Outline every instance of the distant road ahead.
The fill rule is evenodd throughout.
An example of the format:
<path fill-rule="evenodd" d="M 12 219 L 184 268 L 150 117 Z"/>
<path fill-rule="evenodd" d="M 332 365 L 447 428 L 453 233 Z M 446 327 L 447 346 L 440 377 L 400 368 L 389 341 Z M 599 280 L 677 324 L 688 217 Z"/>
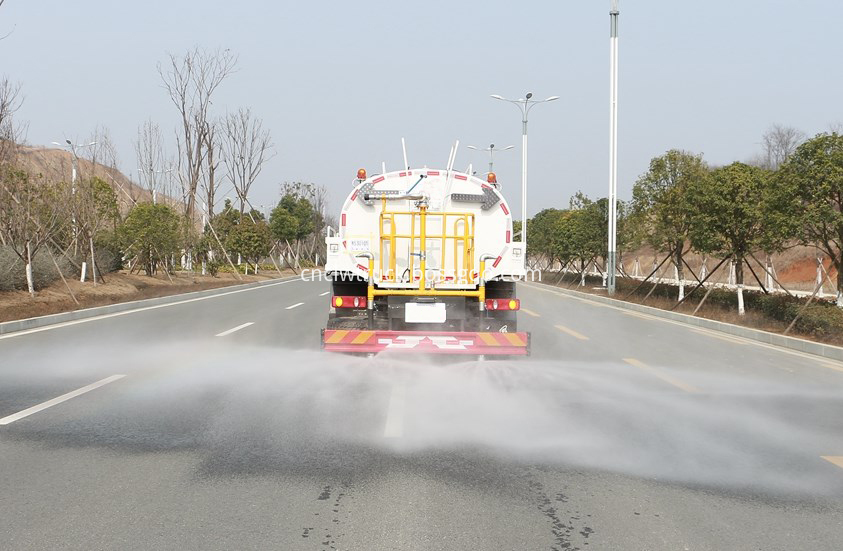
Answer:
<path fill-rule="evenodd" d="M 0 338 L 0 547 L 11 549 L 554 550 L 573 549 L 723 550 L 728 549 L 843 549 L 843 365 L 598 304 L 537 285 L 522 285 L 520 329 L 531 331 L 534 354 L 527 360 L 474 362 L 401 356 L 368 359 L 323 354 L 317 348 L 329 301 L 327 284 L 295 280 L 183 303 Z"/>

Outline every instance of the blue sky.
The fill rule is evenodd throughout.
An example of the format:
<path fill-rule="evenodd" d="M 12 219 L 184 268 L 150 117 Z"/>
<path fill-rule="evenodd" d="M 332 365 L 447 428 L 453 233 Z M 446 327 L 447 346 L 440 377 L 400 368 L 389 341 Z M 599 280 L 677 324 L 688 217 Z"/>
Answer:
<path fill-rule="evenodd" d="M 196 45 L 210 49 L 229 48 L 240 55 L 239 70 L 221 88 L 213 106 L 218 114 L 248 105 L 271 131 L 278 152 L 253 188 L 253 203 L 268 205 L 277 200 L 280 182 L 300 180 L 328 186 L 334 211 L 338 208 L 358 167 L 397 169 L 401 163 L 400 137 L 406 137 L 411 165 L 444 166 L 454 139 L 462 142 L 455 166 L 486 169 L 487 155 L 467 150 L 464 145 L 516 145 L 515 149 L 496 156 L 496 171 L 511 205 L 520 213 L 520 117 L 515 107 L 488 98 L 494 93 L 510 97 L 560 95 L 561 100 L 533 109 L 530 124 L 530 214 L 549 206 L 564 206 L 578 189 L 593 197 L 606 196 L 608 183 L 608 1 L 579 0 L 520 3 L 495 1 L 378 1 L 334 2 L 149 0 L 144 2 L 7 0 L 0 10 L 0 35 L 12 32 L 0 45 L 0 72 L 21 83 L 26 99 L 19 116 L 29 122 L 28 141 L 35 145 L 88 136 L 98 124 L 109 128 L 117 144 L 124 173 L 137 172 L 132 142 L 142 121 L 150 117 L 161 126 L 170 143 L 178 118 L 159 82 L 156 66 L 169 52 L 181 53 Z M 760 135 L 773 123 L 787 124 L 814 135 L 843 120 L 841 49 L 838 35 L 843 3 L 817 0 L 710 0 L 705 2 L 620 0 L 620 88 L 619 193 L 625 199 L 652 157 L 674 147 L 702 153 L 713 165 L 748 159 L 759 150 Z"/>

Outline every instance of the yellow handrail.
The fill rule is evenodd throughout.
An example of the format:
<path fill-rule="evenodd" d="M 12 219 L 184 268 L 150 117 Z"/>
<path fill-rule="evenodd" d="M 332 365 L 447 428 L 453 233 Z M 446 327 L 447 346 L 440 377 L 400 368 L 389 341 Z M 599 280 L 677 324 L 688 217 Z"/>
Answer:
<path fill-rule="evenodd" d="M 454 279 L 459 283 L 474 283 L 473 265 L 474 253 L 474 214 L 462 212 L 428 212 L 426 207 L 421 206 L 419 211 L 384 211 L 380 213 L 379 234 L 380 267 L 383 281 L 398 281 L 397 250 L 399 240 L 409 240 L 411 252 L 407 261 L 411 279 L 414 273 L 415 261 L 413 257 L 417 254 L 420 258 L 419 290 L 427 287 L 427 271 L 428 239 L 441 239 L 439 262 L 441 274 L 444 270 L 448 241 L 453 243 L 454 275 L 466 273 L 467 277 L 460 275 Z M 410 234 L 397 232 L 396 216 L 407 216 L 410 220 Z M 441 217 L 441 232 L 434 234 L 428 234 L 429 217 Z M 452 234 L 448 232 L 448 218 L 454 218 Z M 419 220 L 419 234 L 416 235 L 416 219 L 417 215 Z M 463 249 L 461 263 L 459 249 L 461 244 Z M 418 239 L 418 253 L 413 253 Z M 389 252 L 385 255 L 385 247 L 388 243 Z M 462 223 L 462 236 L 458 230 Z"/>

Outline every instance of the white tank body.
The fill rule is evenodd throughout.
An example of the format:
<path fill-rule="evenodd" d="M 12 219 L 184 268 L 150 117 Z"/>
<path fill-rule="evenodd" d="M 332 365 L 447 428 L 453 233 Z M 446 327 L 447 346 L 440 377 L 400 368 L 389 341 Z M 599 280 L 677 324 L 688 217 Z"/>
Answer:
<path fill-rule="evenodd" d="M 421 256 L 425 257 L 425 281 L 439 289 L 468 289 L 477 287 L 481 255 L 491 257 L 486 262 L 485 278 L 490 281 L 499 278 L 521 278 L 525 275 L 524 252 L 521 242 L 514 242 L 511 210 L 498 189 L 473 176 L 458 172 L 423 168 L 376 175 L 359 182 L 348 195 L 342 207 L 337 234 L 326 238 L 328 255 L 325 272 L 334 276 L 368 278 L 368 259 L 357 255 L 370 252 L 374 257 L 374 283 L 381 288 L 409 289 L 418 288 Z M 427 240 L 422 244 L 420 238 L 422 219 L 419 206 L 427 204 L 425 220 Z M 392 196 L 413 198 L 388 199 Z"/>

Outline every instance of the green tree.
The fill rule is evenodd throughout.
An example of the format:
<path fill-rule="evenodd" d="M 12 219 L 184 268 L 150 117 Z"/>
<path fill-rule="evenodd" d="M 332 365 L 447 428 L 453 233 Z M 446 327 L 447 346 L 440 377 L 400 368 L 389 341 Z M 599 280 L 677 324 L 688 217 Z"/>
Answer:
<path fill-rule="evenodd" d="M 269 226 L 273 237 L 286 245 L 286 252 L 283 256 L 287 259 L 287 264 L 292 267 L 293 263 L 289 262 L 289 255 L 293 256 L 295 265 L 298 265 L 303 242 L 314 236 L 315 229 L 323 227 L 323 223 L 319 214 L 308 199 L 298 194 L 301 189 L 287 185 L 288 191 L 281 198 L 279 202 L 270 214 L 270 222 Z M 305 185 L 305 189 L 312 189 Z"/>
<path fill-rule="evenodd" d="M 695 185 L 705 185 L 709 178 L 709 171 L 701 156 L 678 150 L 671 150 L 662 156 L 652 159 L 648 171 L 638 179 L 633 188 L 633 210 L 645 240 L 657 250 L 670 254 L 678 275 L 679 283 L 679 300 L 684 299 L 684 281 L 683 258 L 692 223 L 693 212 L 688 200 L 688 190 Z"/>
<path fill-rule="evenodd" d="M 130 257 L 136 257 L 145 270 L 146 275 L 154 275 L 159 265 L 163 265 L 167 269 L 167 259 L 180 251 L 182 219 L 174 210 L 164 204 L 139 203 L 132 208 L 123 224 L 118 231 L 120 242 L 126 255 Z"/>
<path fill-rule="evenodd" d="M 565 265 L 570 261 L 571 257 L 569 253 L 568 238 L 568 229 L 564 227 L 565 223 L 563 219 L 569 211 L 550 208 L 540 211 L 528 222 L 528 253 L 535 260 L 543 260 L 546 270 L 558 263 Z"/>
<path fill-rule="evenodd" d="M 280 241 L 285 241 L 289 242 L 295 240 L 298 233 L 298 219 L 284 207 L 279 204 L 271 212 L 269 225 L 272 237 Z"/>
<path fill-rule="evenodd" d="M 316 214 L 311 202 L 308 199 L 291 194 L 286 194 L 280 200 L 278 206 L 284 209 L 296 219 L 296 229 L 294 238 L 297 242 L 306 238 L 314 231 Z"/>
<path fill-rule="evenodd" d="M 581 285 L 585 285 L 585 271 L 589 263 L 606 250 L 607 245 L 602 238 L 606 235 L 607 228 L 602 228 L 600 224 L 601 219 L 599 209 L 595 203 L 589 201 L 586 205 L 568 212 L 562 227 L 567 233 L 569 251 L 573 259 L 578 261 L 581 274 Z"/>
<path fill-rule="evenodd" d="M 782 166 L 776 179 L 777 198 L 781 215 L 778 223 L 791 226 L 793 235 L 799 238 L 803 243 L 816 246 L 831 258 L 832 264 L 837 272 L 837 306 L 843 308 L 843 135 L 834 132 L 818 135 L 799 146 L 791 157 Z M 788 217 L 785 213 L 799 213 L 798 218 Z"/>
<path fill-rule="evenodd" d="M 271 238 L 269 228 L 265 221 L 256 217 L 254 222 L 250 216 L 246 215 L 240 218 L 239 222 L 231 230 L 226 237 L 225 246 L 230 253 L 240 255 L 247 263 L 251 261 L 256 267 L 261 259 L 269 254 Z"/>
<path fill-rule="evenodd" d="M 734 258 L 738 298 L 739 315 L 744 315 L 743 292 L 745 258 L 754 251 L 761 250 L 770 253 L 781 249 L 787 236 L 784 228 L 770 223 L 771 206 L 770 195 L 770 172 L 764 169 L 737 162 L 727 166 L 713 170 L 708 181 L 690 186 L 688 193 L 688 200 L 693 215 L 690 233 L 691 244 L 695 249 L 705 253 L 724 256 L 728 255 Z"/>

